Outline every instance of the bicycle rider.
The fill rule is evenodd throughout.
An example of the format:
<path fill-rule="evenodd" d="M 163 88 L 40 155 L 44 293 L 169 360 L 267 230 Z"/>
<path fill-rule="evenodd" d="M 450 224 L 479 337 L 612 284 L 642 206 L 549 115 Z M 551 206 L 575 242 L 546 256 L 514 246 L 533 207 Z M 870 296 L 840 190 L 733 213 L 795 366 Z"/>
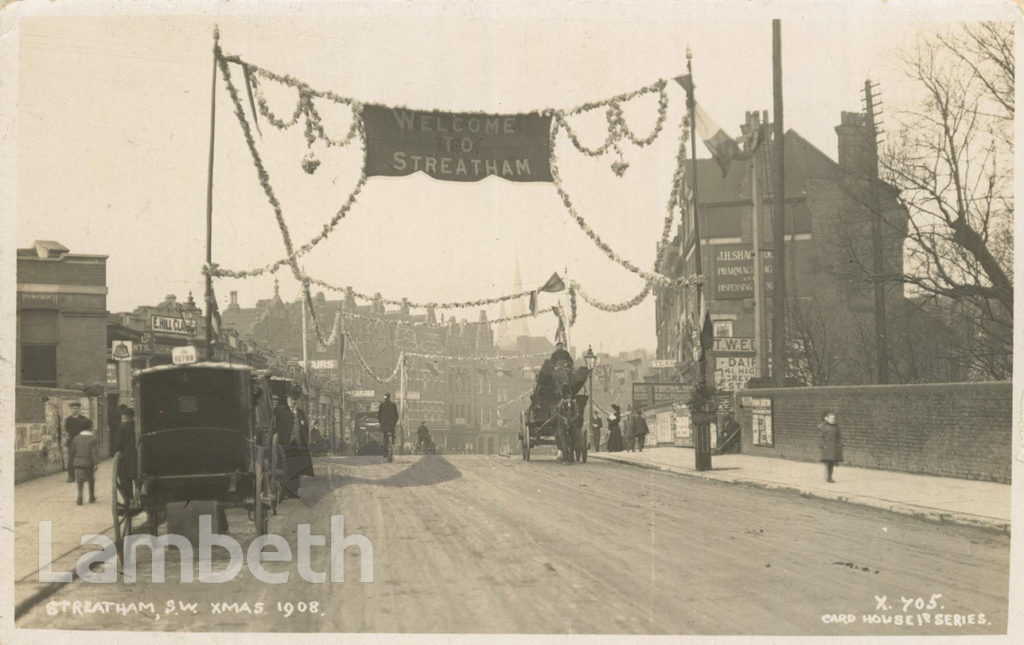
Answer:
<path fill-rule="evenodd" d="M 378 420 L 384 437 L 385 447 L 394 445 L 395 428 L 399 417 L 397 407 L 391 400 L 390 393 L 385 393 L 384 400 L 378 405 Z"/>

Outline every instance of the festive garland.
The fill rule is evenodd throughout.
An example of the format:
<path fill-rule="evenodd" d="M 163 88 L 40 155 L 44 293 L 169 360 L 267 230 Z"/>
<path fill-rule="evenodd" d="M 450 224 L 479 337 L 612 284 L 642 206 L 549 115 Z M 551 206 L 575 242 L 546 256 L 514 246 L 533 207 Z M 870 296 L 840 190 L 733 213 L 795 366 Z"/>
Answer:
<path fill-rule="evenodd" d="M 381 321 L 392 324 L 416 327 L 446 328 L 448 323 L 430 323 L 418 321 L 407 321 L 396 319 L 387 319 L 376 316 L 365 315 L 352 312 L 343 312 L 342 315 L 346 318 Z M 536 316 L 551 311 L 550 307 L 535 312 L 503 317 L 481 323 L 479 322 L 469 324 L 488 324 L 492 325 Z"/>
<path fill-rule="evenodd" d="M 364 371 L 379 383 L 384 384 L 391 383 L 400 373 L 405 356 L 404 352 L 400 353 L 398 360 L 394 369 L 390 376 L 384 378 L 375 373 L 363 357 L 351 334 L 346 331 L 345 336 L 347 339 L 347 346 L 351 348 L 354 352 Z"/>
<path fill-rule="evenodd" d="M 419 303 L 403 300 L 380 298 L 352 290 L 348 287 L 342 287 L 330 284 L 324 281 L 305 276 L 302 278 L 310 283 L 335 292 L 351 293 L 355 298 L 366 301 L 377 301 L 396 306 L 408 306 L 414 308 L 431 309 L 452 309 L 477 307 L 500 303 L 529 295 L 531 291 L 525 291 L 518 293 L 484 299 L 470 301 L 442 303 L 433 302 Z"/>
<path fill-rule="evenodd" d="M 651 290 L 651 285 L 646 282 L 640 293 L 636 296 L 624 302 L 613 304 L 606 303 L 599 301 L 587 294 L 575 280 L 569 280 L 572 287 L 579 295 L 583 300 L 595 308 L 607 312 L 621 312 L 632 308 L 640 304 L 649 294 Z"/>
<path fill-rule="evenodd" d="M 283 264 L 289 264 L 296 278 L 302 280 L 311 313 L 313 307 L 308 285 L 315 284 L 336 291 L 343 289 L 311 278 L 299 269 L 296 260 L 328 236 L 350 209 L 367 180 L 365 172 L 366 140 L 362 117 L 362 104 L 351 98 L 316 90 L 295 78 L 278 74 L 244 61 L 238 56 L 224 56 L 217 44 L 215 51 L 261 183 L 275 214 L 288 256 L 266 266 L 246 271 L 227 270 L 213 264 L 204 267 L 204 273 L 220 277 L 241 278 L 276 272 Z M 346 146 L 358 135 L 363 142 L 364 169 L 352 193 L 322 232 L 296 251 L 293 247 L 287 225 L 258 152 L 236 89 L 232 82 L 228 62 L 240 64 L 247 79 L 255 90 L 260 113 L 274 126 L 283 130 L 296 125 L 302 115 L 306 116 L 305 136 L 309 145 L 319 138 L 329 146 Z M 574 146 L 588 156 L 601 156 L 612 146 L 619 152 L 619 161 L 612 167 L 620 177 L 628 165 L 623 161 L 619 140 L 624 136 L 640 148 L 651 144 L 662 131 L 666 117 L 668 100 L 665 80 L 659 80 L 651 85 L 598 102 L 584 104 L 570 110 L 544 110 L 535 113 L 554 116 L 550 134 L 551 168 L 554 184 L 568 211 L 582 229 L 608 257 L 645 280 L 645 289 L 639 296 L 619 305 L 606 305 L 586 296 L 580 288 L 580 295 L 591 304 L 607 311 L 621 311 L 642 301 L 652 286 L 691 285 L 697 282 L 689 278 L 674 280 L 656 273 L 649 273 L 617 255 L 589 226 L 577 212 L 561 182 L 555 151 L 558 130 L 563 127 Z M 654 90 L 659 93 L 658 117 L 653 131 L 648 137 L 640 138 L 630 129 L 623 116 L 621 104 Z M 600 148 L 590 149 L 582 145 L 567 118 L 600 107 L 607 107 L 608 137 Z M 314 96 L 352 107 L 352 123 L 345 138 L 337 140 L 327 136 L 313 101 Z M 655 271 L 661 265 L 681 187 L 685 187 L 685 135 L 688 122 L 684 116 L 683 130 L 661 242 L 658 247 Z M 287 121 L 274 114 L 260 88 L 259 77 L 298 89 L 299 99 L 291 118 Z M 485 306 L 521 297 L 531 292 L 458 303 L 411 303 L 404 301 L 384 299 L 387 304 L 446 309 Z M 570 289 L 571 325 L 576 321 L 575 289 Z M 318 321 L 313 313 L 314 324 L 319 340 L 324 342 Z M 352 294 L 364 300 L 375 300 L 366 294 Z M 537 314 L 529 314 L 494 321 L 512 320 Z M 565 325 L 564 313 L 556 312 L 560 322 Z M 335 341 L 338 333 L 336 328 L 327 343 Z M 308 156 L 303 164 L 320 162 Z"/>
<path fill-rule="evenodd" d="M 534 358 L 542 356 L 548 356 L 549 352 L 544 352 L 528 354 L 510 355 L 474 356 L 462 356 L 442 354 L 408 352 L 404 352 L 405 356 L 409 357 L 433 360 L 464 361 L 501 361 Z"/>

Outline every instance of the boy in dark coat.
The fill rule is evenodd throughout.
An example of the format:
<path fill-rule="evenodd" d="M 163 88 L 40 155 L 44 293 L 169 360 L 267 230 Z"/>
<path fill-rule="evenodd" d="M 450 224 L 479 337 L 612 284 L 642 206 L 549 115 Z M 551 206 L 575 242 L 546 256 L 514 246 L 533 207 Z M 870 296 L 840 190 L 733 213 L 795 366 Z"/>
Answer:
<path fill-rule="evenodd" d="M 843 444 L 840 430 L 836 422 L 836 413 L 829 411 L 823 415 L 824 421 L 818 426 L 821 433 L 821 460 L 826 464 L 826 478 L 829 483 L 834 482 L 833 471 L 836 463 L 843 460 Z"/>
<path fill-rule="evenodd" d="M 66 444 L 70 452 L 73 440 L 82 431 L 92 428 L 92 423 L 89 418 L 81 415 L 81 404 L 77 401 L 70 402 L 70 416 L 65 418 L 63 427 Z M 75 481 L 74 465 L 69 457 L 68 468 L 68 482 Z"/>
<path fill-rule="evenodd" d="M 82 505 L 83 486 L 87 481 L 89 490 L 89 503 L 96 502 L 94 491 L 94 475 L 99 459 L 99 448 L 98 441 L 89 428 L 78 433 L 71 442 L 69 459 L 74 470 L 78 493 L 77 504 Z"/>

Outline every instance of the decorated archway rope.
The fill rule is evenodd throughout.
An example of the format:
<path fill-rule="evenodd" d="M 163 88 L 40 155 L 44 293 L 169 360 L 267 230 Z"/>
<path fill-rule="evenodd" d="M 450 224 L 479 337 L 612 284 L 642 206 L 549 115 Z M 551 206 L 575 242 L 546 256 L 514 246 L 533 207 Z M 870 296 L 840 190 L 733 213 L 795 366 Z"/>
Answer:
<path fill-rule="evenodd" d="M 438 309 L 483 306 L 520 298 L 533 291 L 462 302 L 443 303 L 375 298 L 310 276 L 301 269 L 297 260 L 325 240 L 352 208 L 371 174 L 407 174 L 420 171 L 440 179 L 473 181 L 483 177 L 463 178 L 471 164 L 476 175 L 494 174 L 513 181 L 552 181 L 570 217 L 607 257 L 645 281 L 639 295 L 622 303 L 606 304 L 590 296 L 575 281 L 570 287 L 571 318 L 566 322 L 564 312 L 555 311 L 563 325 L 576 323 L 576 294 L 601 311 L 619 312 L 641 304 L 653 287 L 684 287 L 696 284 L 693 280 L 671 278 L 659 272 L 677 209 L 684 214 L 689 201 L 681 198 L 687 189 L 684 179 L 688 124 L 684 118 L 660 243 L 652 270 L 645 271 L 610 247 L 578 212 L 562 181 L 556 152 L 559 131 L 564 129 L 571 144 L 586 156 L 599 157 L 613 150 L 617 156 L 610 168 L 620 177 L 628 170 L 621 144 L 624 139 L 641 148 L 652 144 L 664 129 L 668 105 L 667 81 L 661 80 L 635 90 L 566 110 L 549 108 L 518 115 L 497 115 L 481 112 L 450 114 L 364 104 L 357 99 L 315 89 L 293 76 L 279 74 L 232 55 L 225 55 L 217 44 L 214 53 L 265 194 L 272 208 L 282 236 L 286 256 L 267 265 L 245 270 L 231 270 L 210 262 L 203 271 L 212 277 L 247 278 L 275 272 L 287 264 L 302 287 L 319 341 L 327 345 L 336 341 L 339 327 L 336 323 L 329 339 L 324 338 L 312 304 L 310 284 L 336 291 L 347 291 L 364 300 L 380 300 L 386 304 Z M 351 192 L 321 231 L 306 243 L 296 247 L 258 149 L 239 92 L 232 79 L 230 64 L 240 65 L 255 120 L 257 112 L 274 127 L 284 131 L 304 121 L 304 134 L 309 150 L 301 166 L 312 175 L 320 164 L 313 153 L 312 145 L 319 140 L 327 147 L 346 147 L 358 140 L 362 144 L 363 168 Z M 545 142 L 546 159 L 516 159 L 514 166 L 507 160 L 474 159 L 456 156 L 440 158 L 418 156 L 397 150 L 391 158 L 391 168 L 381 168 L 371 149 L 379 143 L 381 128 L 396 127 L 387 117 L 389 113 L 398 123 L 398 128 L 411 130 L 450 127 L 452 132 L 485 132 L 492 140 L 519 137 L 536 147 Z M 648 135 L 640 138 L 626 122 L 622 106 L 637 97 L 657 93 L 658 111 L 654 127 Z M 595 148 L 584 145 L 571 123 L 571 117 L 604 108 L 607 132 L 604 142 Z M 324 126 L 317 100 L 349 107 L 352 118 L 344 134 L 331 136 Z M 297 90 L 297 103 L 289 116 L 282 117 L 271 108 L 262 84 L 274 83 Z M 461 152 L 471 151 L 475 145 L 471 136 L 461 137 Z M 541 314 L 535 311 L 508 320 Z"/>

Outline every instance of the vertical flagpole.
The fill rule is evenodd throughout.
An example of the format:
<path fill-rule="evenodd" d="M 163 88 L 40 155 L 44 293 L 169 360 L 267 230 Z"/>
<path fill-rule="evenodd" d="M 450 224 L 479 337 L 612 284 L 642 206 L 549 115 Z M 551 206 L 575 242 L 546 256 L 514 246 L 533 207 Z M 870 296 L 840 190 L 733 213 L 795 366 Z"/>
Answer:
<path fill-rule="evenodd" d="M 702 392 L 706 387 L 706 356 L 703 331 L 704 317 L 702 310 L 702 264 L 700 222 L 698 207 L 696 143 L 696 118 L 695 85 L 692 70 L 692 53 L 687 47 L 687 70 L 690 80 L 687 96 L 690 124 L 691 154 L 693 161 L 692 185 L 693 203 L 693 234 L 695 246 L 694 256 L 696 268 L 695 273 L 697 278 L 695 302 L 698 318 L 697 326 L 700 331 L 697 385 Z M 702 471 L 711 469 L 710 446 L 710 424 L 705 418 L 700 418 L 695 425 L 694 442 L 695 470 Z M 708 410 L 691 410 L 691 414 L 704 415 Z"/>
<path fill-rule="evenodd" d="M 695 272 L 698 279 L 695 289 L 695 300 L 696 314 L 700 319 L 696 321 L 698 331 L 702 329 L 703 320 L 701 316 L 702 304 L 702 285 L 699 279 L 702 275 L 702 256 L 700 226 L 698 207 L 696 138 L 695 88 L 692 71 L 692 54 L 688 47 L 687 52 L 687 71 L 690 78 L 690 85 L 687 89 L 687 102 L 690 118 L 690 135 L 692 166 L 692 172 L 691 189 L 692 195 Z M 702 350 L 699 355 L 699 363 L 698 384 L 705 384 L 705 357 Z"/>
<path fill-rule="evenodd" d="M 336 449 L 338 445 L 344 441 L 345 433 L 345 390 L 344 381 L 345 377 L 344 360 L 346 339 L 345 334 L 345 328 L 344 315 L 346 308 L 345 300 L 343 299 L 339 310 L 338 335 L 336 341 L 338 345 L 338 381 L 340 404 L 340 417 L 338 431 L 338 436 L 336 441 L 332 438 L 332 450 Z"/>
<path fill-rule="evenodd" d="M 219 41 L 219 29 L 215 26 L 213 34 L 214 38 L 211 93 L 210 130 L 208 168 L 207 203 L 206 213 L 207 233 L 206 258 L 207 270 L 206 274 L 205 313 L 206 359 L 212 361 L 212 314 L 214 302 L 212 279 L 210 271 L 212 267 L 212 208 L 215 130 L 216 86 L 219 60 L 220 56 Z"/>
<path fill-rule="evenodd" d="M 773 19 L 773 47 L 774 157 L 773 161 L 774 187 L 773 211 L 774 217 L 773 302 L 773 346 L 772 350 L 773 370 L 773 384 L 778 387 L 786 386 L 786 310 L 785 213 L 784 174 L 784 138 L 781 47 L 781 24 L 779 19 Z"/>

